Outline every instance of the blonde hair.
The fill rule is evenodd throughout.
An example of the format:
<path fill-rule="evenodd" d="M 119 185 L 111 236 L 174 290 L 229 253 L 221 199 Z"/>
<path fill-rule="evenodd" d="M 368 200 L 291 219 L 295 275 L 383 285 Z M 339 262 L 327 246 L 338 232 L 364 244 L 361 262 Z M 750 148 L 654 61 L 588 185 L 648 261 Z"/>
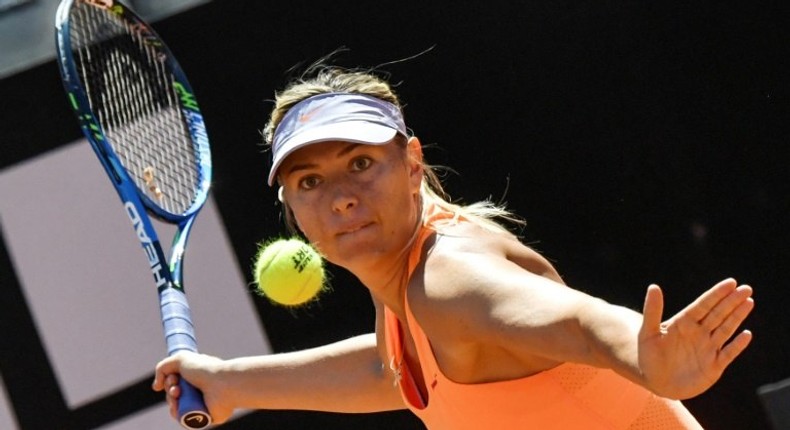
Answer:
<path fill-rule="evenodd" d="M 289 109 L 302 100 L 316 95 L 333 92 L 357 93 L 376 97 L 403 109 L 399 98 L 389 83 L 370 70 L 351 70 L 319 63 L 310 67 L 299 77 L 275 95 L 274 106 L 269 119 L 263 130 L 264 143 L 270 148 L 277 127 Z M 420 193 L 424 212 L 431 204 L 493 231 L 500 232 L 510 232 L 500 220 L 519 227 L 526 224 L 521 218 L 508 211 L 503 205 L 486 200 L 467 205 L 452 202 L 449 195 L 445 191 L 436 167 L 428 164 L 422 160 L 424 174 Z M 283 211 L 287 227 L 293 234 L 298 231 L 293 220 L 293 216 L 287 202 L 283 201 Z M 398 142 L 401 147 L 406 148 L 407 139 L 401 136 Z"/>

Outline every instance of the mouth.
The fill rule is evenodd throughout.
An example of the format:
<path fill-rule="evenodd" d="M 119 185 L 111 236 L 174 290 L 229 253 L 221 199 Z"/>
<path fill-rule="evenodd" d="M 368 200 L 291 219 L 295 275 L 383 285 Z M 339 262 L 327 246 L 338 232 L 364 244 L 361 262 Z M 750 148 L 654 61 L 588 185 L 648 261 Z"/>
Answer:
<path fill-rule="evenodd" d="M 350 235 L 355 233 L 366 228 L 373 224 L 369 222 L 365 222 L 367 223 L 354 224 L 341 229 L 337 235 L 340 236 Z"/>

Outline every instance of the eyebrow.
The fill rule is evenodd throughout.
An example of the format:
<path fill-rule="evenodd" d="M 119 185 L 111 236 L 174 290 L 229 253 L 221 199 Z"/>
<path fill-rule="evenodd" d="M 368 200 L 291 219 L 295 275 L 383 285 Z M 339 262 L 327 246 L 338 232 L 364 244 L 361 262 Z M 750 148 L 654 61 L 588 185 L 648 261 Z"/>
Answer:
<path fill-rule="evenodd" d="M 350 143 L 335 154 L 337 159 L 351 152 L 363 144 L 357 143 Z M 305 163 L 303 164 L 297 164 L 288 169 L 287 174 L 291 174 L 297 171 L 313 168 L 318 166 L 314 163 Z"/>

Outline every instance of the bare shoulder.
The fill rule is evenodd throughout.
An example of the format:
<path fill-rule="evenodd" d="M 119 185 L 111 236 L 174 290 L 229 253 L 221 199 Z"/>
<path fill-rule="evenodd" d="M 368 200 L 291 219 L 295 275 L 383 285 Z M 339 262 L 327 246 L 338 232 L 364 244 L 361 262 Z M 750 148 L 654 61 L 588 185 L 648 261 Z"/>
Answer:
<path fill-rule="evenodd" d="M 425 246 L 421 265 L 417 267 L 409 289 L 409 305 L 425 326 L 426 332 L 435 329 L 445 332 L 473 334 L 473 330 L 458 329 L 465 326 L 485 327 L 486 321 L 477 321 L 488 316 L 497 303 L 510 293 L 508 289 L 517 282 L 509 282 L 515 277 L 545 278 L 561 284 L 561 278 L 549 261 L 534 250 L 520 242 L 515 236 L 491 231 L 471 223 L 463 223 L 443 228 Z"/>
<path fill-rule="evenodd" d="M 445 270 L 454 271 L 465 268 L 471 270 L 486 270 L 486 266 L 482 263 L 496 261 L 512 263 L 526 271 L 539 276 L 546 277 L 556 282 L 562 283 L 561 278 L 552 264 L 537 251 L 521 242 L 518 238 L 511 234 L 495 232 L 472 223 L 463 223 L 447 227 L 437 233 L 436 239 L 427 251 L 425 260 L 431 270 L 436 270 L 438 275 L 446 274 Z M 482 264 L 470 265 L 468 259 L 476 260 Z"/>
<path fill-rule="evenodd" d="M 513 349 L 513 345 L 531 343 L 521 328 L 527 327 L 539 316 L 546 313 L 540 311 L 554 291 L 568 289 L 558 281 L 559 277 L 549 262 L 533 250 L 522 244 L 514 237 L 489 231 L 479 226 L 463 224 L 441 230 L 425 247 L 421 265 L 417 267 L 408 288 L 408 302 L 414 316 L 429 339 L 440 366 L 447 375 L 458 381 L 474 382 L 509 379 L 513 377 L 527 375 L 553 366 L 557 363 L 540 356 L 534 348 Z"/>

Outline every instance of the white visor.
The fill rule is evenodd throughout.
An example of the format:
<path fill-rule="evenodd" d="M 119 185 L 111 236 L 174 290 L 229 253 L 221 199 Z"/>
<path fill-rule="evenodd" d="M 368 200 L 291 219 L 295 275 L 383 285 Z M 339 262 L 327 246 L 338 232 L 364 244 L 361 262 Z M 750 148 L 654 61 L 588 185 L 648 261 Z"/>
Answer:
<path fill-rule="evenodd" d="M 406 137 L 407 133 L 402 114 L 399 108 L 393 104 L 371 96 L 348 93 L 325 93 L 302 100 L 291 108 L 275 130 L 272 145 L 272 165 L 268 178 L 268 185 L 273 185 L 280 165 L 287 156 L 299 149 L 314 143 L 330 141 L 340 141 L 376 145 L 385 144 L 394 138 L 397 132 Z"/>

